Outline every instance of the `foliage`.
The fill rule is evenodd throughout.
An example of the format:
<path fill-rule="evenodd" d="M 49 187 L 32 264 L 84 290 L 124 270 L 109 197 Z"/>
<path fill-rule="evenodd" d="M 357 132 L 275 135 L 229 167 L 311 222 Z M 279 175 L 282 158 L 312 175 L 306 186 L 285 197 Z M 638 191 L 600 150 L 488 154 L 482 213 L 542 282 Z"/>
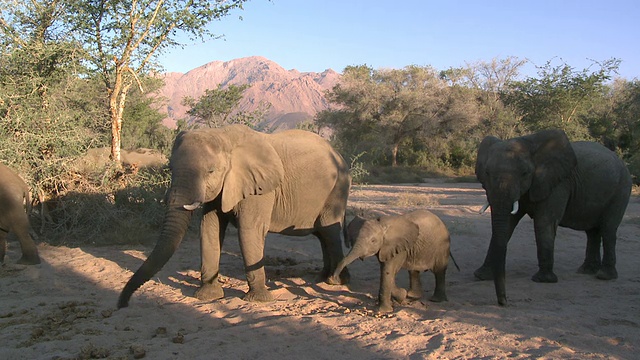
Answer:
<path fill-rule="evenodd" d="M 33 222 L 38 228 L 42 227 L 44 236 L 49 243 L 57 245 L 71 245 L 92 244 L 96 245 L 115 244 L 133 244 L 138 243 L 149 244 L 156 240 L 160 230 L 165 210 L 163 203 L 164 195 L 170 179 L 170 174 L 167 168 L 158 169 L 152 168 L 138 169 L 129 167 L 121 168 L 108 164 L 105 168 L 101 168 L 92 173 L 84 174 L 76 174 L 71 178 L 63 178 L 64 182 L 69 185 L 69 189 L 44 203 L 45 215 L 48 220 L 43 223 Z"/>
<path fill-rule="evenodd" d="M 325 113 L 318 118 L 322 126 L 334 126 L 341 135 L 356 136 L 369 135 L 372 141 L 384 144 L 390 152 L 392 166 L 396 166 L 399 148 L 403 142 L 417 132 L 430 132 L 434 127 L 446 98 L 442 93 L 448 89 L 438 76 L 437 72 L 432 67 L 408 66 L 403 69 L 375 70 L 364 65 L 345 67 L 342 81 L 334 87 L 328 95 L 329 100 L 342 109 L 332 117 L 330 113 Z M 348 131 L 345 127 L 353 129 Z"/>
<path fill-rule="evenodd" d="M 251 85 L 246 84 L 238 86 L 233 84 L 224 87 L 220 83 L 217 89 L 206 89 L 204 94 L 197 99 L 188 96 L 183 98 L 182 105 L 190 107 L 187 114 L 194 118 L 196 123 L 211 128 L 218 128 L 225 125 L 237 123 L 246 125 L 255 129 L 259 129 L 260 125 L 263 121 L 266 114 L 270 107 L 270 104 L 262 104 L 255 110 L 251 112 L 242 111 L 238 109 L 241 100 L 243 99 L 244 93 Z"/>
<path fill-rule="evenodd" d="M 129 149 L 148 148 L 157 149 L 166 155 L 169 155 L 176 133 L 162 124 L 166 115 L 160 112 L 157 105 L 161 100 L 142 92 L 135 88 L 131 92 L 127 99 L 127 103 L 123 117 L 127 121 L 123 122 L 122 135 L 122 148 Z M 144 79 L 145 86 L 151 94 L 160 88 L 163 84 L 162 80 L 157 78 L 149 77 Z"/>
<path fill-rule="evenodd" d="M 227 15 L 230 11 L 241 7 L 246 0 L 189 1 L 173 0 L 109 1 L 89 1 L 69 0 L 64 16 L 65 21 L 78 43 L 83 45 L 88 53 L 86 63 L 89 69 L 103 80 L 106 92 L 111 126 L 112 148 L 112 157 L 115 161 L 120 162 L 121 134 L 124 110 L 127 96 L 131 87 L 135 84 L 143 91 L 140 77 L 160 68 L 156 61 L 157 56 L 171 47 L 179 45 L 176 39 L 179 32 L 187 33 L 191 38 L 203 39 L 213 35 L 206 25 Z"/>
<path fill-rule="evenodd" d="M 611 74 L 617 70 L 620 61 L 616 59 L 612 59 L 599 63 L 595 63 L 600 69 L 591 72 L 589 68 L 578 71 L 565 63 L 554 66 L 551 61 L 538 68 L 538 78 L 529 77 L 522 81 L 515 81 L 511 83 L 509 92 L 505 94 L 504 100 L 507 105 L 513 105 L 522 116 L 522 120 L 530 131 L 539 129 L 554 128 L 562 129 L 574 140 L 583 139 L 587 140 L 592 138 L 589 132 L 589 124 L 584 120 L 586 115 L 591 108 L 594 100 L 602 97 L 607 92 L 606 81 L 611 80 Z"/>

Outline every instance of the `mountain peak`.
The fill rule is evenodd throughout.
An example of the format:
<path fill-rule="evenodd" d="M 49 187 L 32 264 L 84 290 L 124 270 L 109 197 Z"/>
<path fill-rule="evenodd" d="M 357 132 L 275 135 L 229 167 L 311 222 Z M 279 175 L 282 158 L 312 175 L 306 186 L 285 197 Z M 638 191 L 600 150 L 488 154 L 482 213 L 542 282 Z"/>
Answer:
<path fill-rule="evenodd" d="M 163 109 L 167 114 L 164 124 L 173 128 L 177 120 L 186 118 L 188 108 L 181 104 L 183 98 L 187 96 L 198 99 L 207 89 L 214 89 L 220 86 L 250 84 L 240 105 L 242 111 L 255 111 L 263 101 L 272 105 L 266 118 L 267 122 L 282 127 L 295 127 L 296 123 L 312 119 L 317 112 L 327 109 L 329 105 L 324 97 L 325 91 L 331 89 L 339 80 L 341 75 L 329 68 L 321 73 L 309 72 L 300 72 L 294 69 L 286 70 L 275 62 L 261 56 L 253 56 L 225 61 L 213 61 L 184 73 L 168 73 L 164 75 L 165 85 L 158 93 L 169 101 Z"/>

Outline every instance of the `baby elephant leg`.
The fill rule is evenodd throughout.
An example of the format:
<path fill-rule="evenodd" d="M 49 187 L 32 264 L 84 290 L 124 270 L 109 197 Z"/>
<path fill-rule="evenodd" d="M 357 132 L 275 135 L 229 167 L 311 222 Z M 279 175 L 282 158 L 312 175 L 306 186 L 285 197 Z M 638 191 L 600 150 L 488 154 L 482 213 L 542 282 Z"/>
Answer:
<path fill-rule="evenodd" d="M 420 271 L 414 270 L 410 270 L 409 273 L 410 283 L 410 287 L 407 296 L 412 299 L 421 299 L 423 291 L 420 278 Z"/>
<path fill-rule="evenodd" d="M 447 298 L 445 288 L 445 280 L 446 268 L 441 270 L 434 272 L 435 280 L 435 287 L 433 295 L 429 299 L 430 301 L 437 302 L 447 301 Z"/>
<path fill-rule="evenodd" d="M 396 265 L 394 261 L 389 261 L 384 263 L 380 263 L 381 274 L 379 296 L 379 304 L 378 313 L 389 313 L 393 311 L 392 300 L 392 296 L 399 304 L 403 303 L 407 295 L 407 290 L 397 287 L 395 281 L 395 277 L 401 266 Z"/>

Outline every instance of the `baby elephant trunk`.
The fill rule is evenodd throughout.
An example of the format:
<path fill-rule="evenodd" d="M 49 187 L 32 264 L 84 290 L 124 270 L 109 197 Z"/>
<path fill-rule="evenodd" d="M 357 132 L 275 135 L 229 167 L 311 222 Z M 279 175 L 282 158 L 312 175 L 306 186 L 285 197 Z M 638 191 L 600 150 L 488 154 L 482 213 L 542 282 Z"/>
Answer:
<path fill-rule="evenodd" d="M 340 279 L 340 275 L 343 269 L 350 264 L 355 260 L 360 257 L 357 251 L 357 247 L 354 247 L 349 253 L 349 254 L 342 259 L 336 268 L 332 276 L 331 276 L 325 281 L 329 284 L 334 285 L 338 285 L 342 284 Z"/>

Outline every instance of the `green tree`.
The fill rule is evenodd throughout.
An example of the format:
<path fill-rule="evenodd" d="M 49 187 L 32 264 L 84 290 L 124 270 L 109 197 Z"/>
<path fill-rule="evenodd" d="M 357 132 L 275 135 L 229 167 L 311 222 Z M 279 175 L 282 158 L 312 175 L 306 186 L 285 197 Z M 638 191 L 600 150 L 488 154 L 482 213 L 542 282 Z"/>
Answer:
<path fill-rule="evenodd" d="M 142 92 L 140 77 L 144 74 L 148 74 L 159 68 L 155 60 L 160 53 L 179 44 L 176 39 L 179 32 L 186 33 L 193 39 L 202 39 L 213 35 L 207 27 L 212 20 L 218 20 L 230 14 L 233 9 L 241 8 L 245 0 L 188 1 L 180 0 L 136 0 L 132 1 L 106 0 L 71 0 L 67 8 L 67 24 L 72 28 L 79 43 L 84 45 L 89 53 L 88 60 L 91 69 L 101 76 L 107 94 L 109 114 L 111 125 L 111 158 L 119 164 L 120 156 L 122 121 L 127 95 L 131 87 L 137 84 Z"/>
<path fill-rule="evenodd" d="M 42 192 L 54 193 L 64 187 L 61 178 L 66 174 L 70 161 L 93 141 L 101 137 L 86 114 L 100 116 L 95 104 L 100 100 L 93 97 L 95 88 L 90 80 L 81 78 L 82 70 L 81 61 L 84 55 L 82 48 L 72 40 L 68 32 L 59 30 L 64 24 L 61 14 L 65 8 L 59 1 L 23 2 L 1 1 L 0 24 L 0 110 L 0 158 L 17 170 L 31 185 L 38 194 Z"/>
<path fill-rule="evenodd" d="M 238 123 L 247 125 L 258 130 L 271 104 L 260 104 L 256 110 L 252 111 L 244 111 L 239 109 L 239 105 L 244 96 L 244 92 L 251 86 L 247 84 L 241 85 L 230 85 L 223 87 L 220 83 L 216 89 L 206 89 L 203 95 L 196 99 L 189 96 L 183 98 L 182 104 L 191 108 L 186 113 L 194 118 L 197 123 L 210 128 L 217 128 L 229 124 Z"/>
<path fill-rule="evenodd" d="M 589 68 L 578 71 L 565 63 L 553 67 L 551 60 L 538 69 L 538 78 L 529 77 L 522 81 L 511 82 L 510 90 L 504 97 L 505 103 L 515 107 L 530 131 L 548 128 L 561 128 L 573 139 L 590 139 L 589 125 L 585 119 L 587 114 L 593 107 L 607 92 L 606 82 L 610 80 L 612 75 L 618 68 L 620 61 L 616 59 L 612 59 L 599 63 L 593 63 L 600 68 L 592 72 Z"/>
<path fill-rule="evenodd" d="M 392 166 L 397 166 L 398 152 L 401 144 L 411 138 L 418 132 L 427 131 L 438 126 L 438 121 L 447 101 L 446 94 L 448 90 L 446 85 L 439 77 L 434 68 L 411 65 L 399 70 L 395 69 L 374 70 L 365 65 L 345 67 L 342 79 L 328 94 L 329 101 L 339 107 L 337 111 L 320 113 L 317 118 L 319 125 L 332 127 L 344 138 L 359 137 L 384 144 L 390 152 L 390 161 Z"/>
<path fill-rule="evenodd" d="M 124 111 L 123 117 L 127 121 L 123 121 L 122 136 L 122 147 L 126 149 L 149 148 L 156 149 L 168 155 L 170 151 L 175 135 L 174 131 L 163 125 L 163 121 L 166 115 L 161 112 L 157 105 L 160 101 L 156 98 L 140 91 L 135 87 L 127 98 L 127 104 Z M 149 93 L 153 93 L 163 85 L 163 80 L 153 77 L 148 77 L 143 79 L 144 83 L 144 87 Z"/>

